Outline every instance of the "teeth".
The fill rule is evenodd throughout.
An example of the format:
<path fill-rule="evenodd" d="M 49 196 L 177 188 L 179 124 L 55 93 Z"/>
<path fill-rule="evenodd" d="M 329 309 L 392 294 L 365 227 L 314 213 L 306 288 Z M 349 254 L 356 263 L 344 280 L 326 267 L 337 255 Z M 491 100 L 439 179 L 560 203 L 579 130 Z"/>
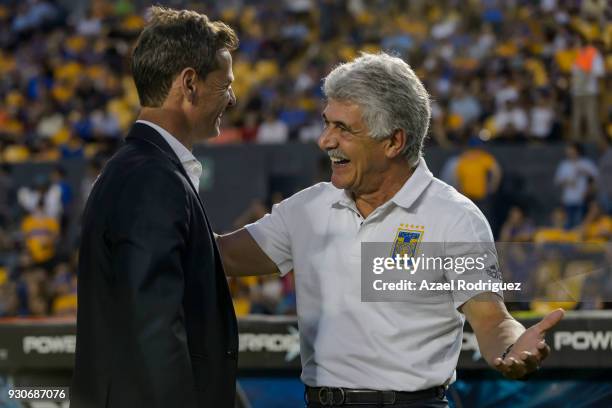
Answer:
<path fill-rule="evenodd" d="M 348 160 L 347 158 L 343 157 L 334 156 L 330 156 L 330 160 L 335 163 L 337 163 L 343 160 Z"/>

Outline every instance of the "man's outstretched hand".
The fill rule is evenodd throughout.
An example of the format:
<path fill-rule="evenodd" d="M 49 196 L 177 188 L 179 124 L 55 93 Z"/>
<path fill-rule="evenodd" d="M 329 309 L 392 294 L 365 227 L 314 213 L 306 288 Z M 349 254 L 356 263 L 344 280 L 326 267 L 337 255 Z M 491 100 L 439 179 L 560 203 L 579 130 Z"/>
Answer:
<path fill-rule="evenodd" d="M 557 324 L 564 316 L 564 309 L 556 309 L 543 318 L 540 322 L 528 328 L 516 341 L 503 360 L 500 356 L 494 360 L 494 366 L 498 370 L 506 377 L 512 379 L 521 379 L 538 369 L 542 361 L 547 357 L 550 352 L 550 348 L 546 343 L 544 339 L 546 332 Z"/>

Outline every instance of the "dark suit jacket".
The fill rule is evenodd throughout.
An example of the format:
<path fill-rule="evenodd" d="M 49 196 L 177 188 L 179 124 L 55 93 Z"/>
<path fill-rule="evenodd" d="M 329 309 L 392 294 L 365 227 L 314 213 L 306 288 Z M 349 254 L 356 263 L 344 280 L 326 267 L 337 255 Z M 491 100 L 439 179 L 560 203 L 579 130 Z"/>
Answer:
<path fill-rule="evenodd" d="M 182 165 L 164 138 L 148 125 L 135 123 L 125 143 L 107 164 L 95 184 L 84 211 L 79 262 L 77 336 L 75 367 L 71 395 L 71 408 L 91 408 L 184 407 L 213 408 L 234 407 L 238 340 L 236 319 L 219 253 L 202 204 Z"/>

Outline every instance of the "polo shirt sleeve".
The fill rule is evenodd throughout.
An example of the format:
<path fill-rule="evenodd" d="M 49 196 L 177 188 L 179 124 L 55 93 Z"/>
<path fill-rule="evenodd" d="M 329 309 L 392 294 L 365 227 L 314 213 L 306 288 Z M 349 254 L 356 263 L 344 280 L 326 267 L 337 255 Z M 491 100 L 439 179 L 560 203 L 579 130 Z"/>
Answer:
<path fill-rule="evenodd" d="M 462 280 L 469 284 L 487 283 L 502 285 L 502 276 L 499 269 L 497 253 L 492 233 L 488 221 L 476 206 L 472 204 L 448 230 L 444 248 L 446 257 L 451 257 L 456 260 L 454 269 L 444 269 L 445 279 L 457 281 Z M 458 289 L 458 285 L 455 285 L 455 289 L 452 294 L 454 304 L 457 309 L 471 298 L 481 293 L 493 291 L 486 287 L 480 288 L 476 287 L 467 289 Z M 501 290 L 494 292 L 503 298 L 503 294 Z"/>
<path fill-rule="evenodd" d="M 244 226 L 262 250 L 277 266 L 280 272 L 281 276 L 283 276 L 293 269 L 293 260 L 291 248 L 291 237 L 287 222 L 286 223 L 289 204 L 286 200 L 273 206 L 271 213 L 267 214 L 262 218 L 254 223 Z"/>

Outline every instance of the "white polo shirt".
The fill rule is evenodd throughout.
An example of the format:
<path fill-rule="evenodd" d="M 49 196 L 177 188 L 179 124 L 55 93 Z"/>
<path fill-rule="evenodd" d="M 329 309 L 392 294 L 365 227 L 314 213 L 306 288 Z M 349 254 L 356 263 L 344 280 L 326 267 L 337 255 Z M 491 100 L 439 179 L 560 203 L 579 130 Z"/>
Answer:
<path fill-rule="evenodd" d="M 361 302 L 361 242 L 393 242 L 398 235 L 398 228 L 413 228 L 420 231 L 421 242 L 492 242 L 493 238 L 487 220 L 473 203 L 450 186 L 434 177 L 422 158 L 416 170 L 394 197 L 363 220 L 350 196 L 330 183 L 319 183 L 298 193 L 274 206 L 272 212 L 246 228 L 261 248 L 277 265 L 282 274 L 295 270 L 297 309 L 301 346 L 302 380 L 306 385 L 408 391 L 422 390 L 454 380 L 456 366 L 461 347 L 464 317 L 457 309 L 465 300 L 459 301 L 450 293 L 444 294 L 439 302 Z M 470 279 L 491 279 L 483 271 L 481 275 L 472 275 Z M 491 262 L 497 263 L 495 253 Z"/>

